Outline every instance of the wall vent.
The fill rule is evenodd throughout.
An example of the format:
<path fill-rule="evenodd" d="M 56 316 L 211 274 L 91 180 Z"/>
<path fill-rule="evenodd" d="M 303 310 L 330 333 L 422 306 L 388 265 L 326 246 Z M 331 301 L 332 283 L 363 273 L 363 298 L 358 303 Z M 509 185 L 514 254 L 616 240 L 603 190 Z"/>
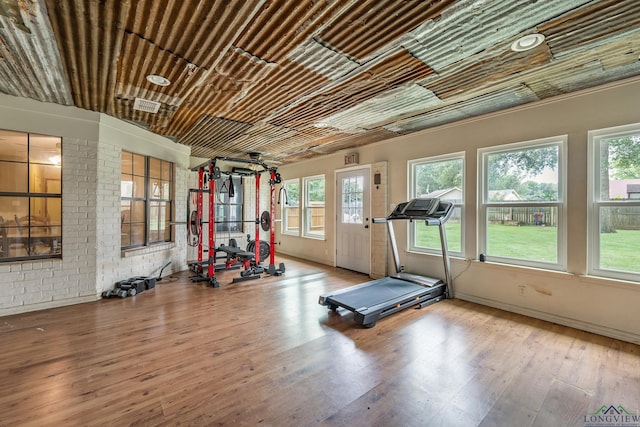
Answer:
<path fill-rule="evenodd" d="M 137 110 L 150 113 L 154 113 L 154 114 L 158 112 L 161 105 L 161 103 L 140 98 L 135 98 L 133 109 Z"/>

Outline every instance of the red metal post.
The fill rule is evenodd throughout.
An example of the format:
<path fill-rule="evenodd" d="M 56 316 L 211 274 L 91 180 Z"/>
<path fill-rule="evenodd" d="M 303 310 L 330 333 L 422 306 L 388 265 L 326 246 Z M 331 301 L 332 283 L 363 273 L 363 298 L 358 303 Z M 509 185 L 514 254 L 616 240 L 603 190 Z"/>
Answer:
<path fill-rule="evenodd" d="M 256 176 L 256 196 L 255 204 L 256 214 L 255 237 L 255 260 L 257 265 L 261 262 L 260 255 L 260 217 L 260 180 L 261 174 L 257 173 Z"/>
<path fill-rule="evenodd" d="M 208 250 L 208 277 L 213 279 L 215 272 L 214 258 L 215 256 L 215 199 L 216 183 L 214 177 L 214 167 L 213 162 L 210 162 L 209 167 L 209 179 L 208 183 L 209 187 L 209 207 L 208 230 L 208 239 L 209 243 Z"/>
<path fill-rule="evenodd" d="M 270 265 L 275 266 L 275 190 L 276 172 L 273 170 L 271 170 L 270 175 L 270 237 Z"/>
<path fill-rule="evenodd" d="M 197 222 L 195 226 L 198 231 L 197 260 L 200 264 L 202 261 L 203 256 L 202 239 L 201 232 L 203 201 L 203 195 L 202 191 L 204 188 L 204 167 L 200 167 L 198 171 L 198 189 L 196 201 L 196 207 L 197 211 L 196 220 Z M 201 263 L 198 267 L 201 268 Z"/>

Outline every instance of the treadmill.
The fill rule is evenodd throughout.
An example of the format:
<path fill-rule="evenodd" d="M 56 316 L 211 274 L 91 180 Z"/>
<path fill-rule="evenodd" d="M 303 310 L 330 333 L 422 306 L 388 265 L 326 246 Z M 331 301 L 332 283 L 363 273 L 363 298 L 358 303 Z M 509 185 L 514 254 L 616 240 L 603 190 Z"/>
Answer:
<path fill-rule="evenodd" d="M 366 327 L 374 327 L 378 319 L 412 306 L 421 308 L 447 298 L 453 297 L 453 286 L 446 238 L 445 223 L 452 215 L 454 208 L 453 203 L 439 200 L 438 198 L 420 198 L 400 203 L 387 218 L 373 218 L 373 223 L 386 223 L 394 259 L 396 273 L 391 276 L 371 281 L 327 294 L 319 296 L 319 304 L 326 306 L 334 312 L 339 306 L 354 313 L 354 321 Z M 445 280 L 418 275 L 404 272 L 400 263 L 393 225 L 393 221 L 412 221 L 421 220 L 428 226 L 438 226 L 441 243 L 444 266 Z"/>

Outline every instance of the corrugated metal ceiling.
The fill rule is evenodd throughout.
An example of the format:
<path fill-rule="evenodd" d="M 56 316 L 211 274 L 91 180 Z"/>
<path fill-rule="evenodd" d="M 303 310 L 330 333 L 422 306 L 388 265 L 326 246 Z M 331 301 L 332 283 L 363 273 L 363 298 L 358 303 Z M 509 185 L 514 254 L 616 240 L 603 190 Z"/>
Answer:
<path fill-rule="evenodd" d="M 189 146 L 196 157 L 232 156 L 243 157 L 249 152 L 262 152 L 265 160 L 285 163 L 364 145 L 399 135 L 567 93 L 640 74 L 640 6 L 636 0 L 458 0 L 411 1 L 407 0 L 250 0 L 238 1 L 130 0 L 3 0 L 0 4 L 0 92 L 102 112 L 136 124 Z M 520 36 L 537 32 L 546 36 L 544 44 L 528 52 L 513 52 L 508 47 Z M 158 113 L 141 112 L 132 108 L 136 97 L 161 103 Z M 145 80 L 148 74 L 162 75 L 171 81 L 171 86 L 157 86 Z"/>

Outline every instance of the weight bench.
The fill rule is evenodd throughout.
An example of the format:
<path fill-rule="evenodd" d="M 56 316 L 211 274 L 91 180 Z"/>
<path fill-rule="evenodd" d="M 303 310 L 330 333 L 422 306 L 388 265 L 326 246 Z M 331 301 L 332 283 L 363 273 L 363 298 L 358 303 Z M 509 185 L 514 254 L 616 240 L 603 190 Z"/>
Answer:
<path fill-rule="evenodd" d="M 242 281 L 261 278 L 260 274 L 264 272 L 264 268 L 255 264 L 255 253 L 246 251 L 236 246 L 231 246 L 221 245 L 217 250 L 227 253 L 227 261 L 225 265 L 228 268 L 236 263 L 241 263 L 244 269 L 241 273 L 240 277 L 235 277 L 232 281 L 232 283 L 236 283 Z"/>

